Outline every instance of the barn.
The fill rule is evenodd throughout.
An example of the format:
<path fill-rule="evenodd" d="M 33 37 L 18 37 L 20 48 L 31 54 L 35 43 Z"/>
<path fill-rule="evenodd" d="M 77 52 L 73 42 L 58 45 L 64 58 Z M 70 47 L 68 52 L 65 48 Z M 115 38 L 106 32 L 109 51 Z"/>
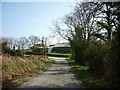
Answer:
<path fill-rule="evenodd" d="M 49 45 L 48 50 L 48 52 L 61 53 L 70 53 L 71 51 L 71 49 L 69 43 L 58 43 L 54 45 Z"/>

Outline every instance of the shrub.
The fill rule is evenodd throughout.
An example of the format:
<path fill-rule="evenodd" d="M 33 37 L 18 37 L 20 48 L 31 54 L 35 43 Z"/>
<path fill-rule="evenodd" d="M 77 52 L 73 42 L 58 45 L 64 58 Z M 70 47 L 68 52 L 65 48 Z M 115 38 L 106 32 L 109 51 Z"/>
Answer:
<path fill-rule="evenodd" d="M 84 54 L 84 58 L 85 62 L 88 62 L 89 70 L 92 74 L 98 77 L 102 76 L 103 74 L 103 58 L 105 54 L 105 50 L 101 47 L 104 45 L 101 45 L 97 42 L 92 42 L 87 48 Z"/>
<path fill-rule="evenodd" d="M 120 41 L 119 43 L 120 39 L 119 41 L 120 32 L 119 29 L 118 31 L 115 35 L 112 41 L 111 46 L 109 46 L 109 49 L 107 54 L 104 58 L 104 65 L 105 69 L 104 78 L 106 80 L 110 83 L 112 87 L 119 87 L 120 85 L 120 50 L 119 52 L 120 48 Z"/>
<path fill-rule="evenodd" d="M 7 44 L 9 43 L 6 41 L 5 41 L 1 43 L 0 47 L 2 47 L 2 53 L 8 54 L 10 51 L 10 49 Z"/>

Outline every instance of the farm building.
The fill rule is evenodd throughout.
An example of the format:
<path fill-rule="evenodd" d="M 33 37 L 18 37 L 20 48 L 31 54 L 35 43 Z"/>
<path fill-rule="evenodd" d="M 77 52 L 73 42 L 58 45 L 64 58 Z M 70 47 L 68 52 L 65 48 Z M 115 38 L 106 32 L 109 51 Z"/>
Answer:
<path fill-rule="evenodd" d="M 47 52 L 48 52 L 48 48 L 47 47 L 43 47 L 41 44 L 37 44 L 31 47 L 32 51 L 32 52 L 37 53 L 43 53 L 43 51 Z M 43 49 L 44 49 L 45 50 L 43 50 Z"/>
<path fill-rule="evenodd" d="M 43 47 L 38 47 L 34 49 L 33 48 L 32 52 L 36 52 L 41 53 L 43 52 Z M 47 47 L 46 50 L 47 52 Z"/>
<path fill-rule="evenodd" d="M 44 52 L 48 52 L 61 53 L 70 53 L 71 49 L 69 43 L 56 43 L 58 44 L 51 45 L 47 46 L 49 47 L 43 48 L 44 47 L 39 44 L 37 44 L 31 47 L 32 51 L 32 52 L 39 53 L 43 53 L 43 49 L 46 51 Z"/>
<path fill-rule="evenodd" d="M 49 45 L 48 50 L 48 52 L 63 53 L 70 53 L 71 50 L 70 47 L 69 43 L 58 43 L 54 45 Z"/>

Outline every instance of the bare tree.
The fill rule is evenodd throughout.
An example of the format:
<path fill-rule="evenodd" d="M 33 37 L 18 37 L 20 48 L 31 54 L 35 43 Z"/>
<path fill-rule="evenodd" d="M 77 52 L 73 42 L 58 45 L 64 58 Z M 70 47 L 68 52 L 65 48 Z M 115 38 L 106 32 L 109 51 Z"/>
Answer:
<path fill-rule="evenodd" d="M 20 49 L 25 50 L 23 49 L 27 48 L 28 45 L 28 41 L 26 37 L 20 37 L 18 40 L 18 46 L 20 46 Z"/>
<path fill-rule="evenodd" d="M 13 50 L 14 44 L 14 39 L 12 38 L 8 38 L 9 43 L 8 44 L 11 50 L 12 48 Z"/>
<path fill-rule="evenodd" d="M 69 41 L 75 58 L 75 60 L 79 61 L 81 64 L 82 66 L 83 64 L 83 54 L 87 45 L 88 45 L 90 41 L 93 37 L 92 36 L 94 30 L 96 19 L 95 17 L 97 13 L 97 9 L 100 7 L 97 5 L 96 4 L 98 3 L 83 2 L 85 3 L 77 3 L 75 7 L 73 12 L 69 14 L 68 14 L 64 17 L 54 23 L 55 31 L 58 35 L 62 36 L 63 38 Z"/>
<path fill-rule="evenodd" d="M 97 10 L 98 14 L 96 15 L 97 21 L 97 26 L 96 30 L 98 31 L 94 32 L 95 36 L 96 36 L 102 40 L 106 42 L 108 42 L 108 44 L 110 44 L 113 37 L 114 33 L 118 27 L 118 22 L 119 18 L 118 20 L 117 15 L 119 14 L 119 10 L 115 6 L 113 2 L 106 2 L 102 3 L 97 4 L 100 5 L 101 8 Z"/>
<path fill-rule="evenodd" d="M 76 28 L 78 28 L 78 25 L 81 29 L 79 30 L 83 30 L 81 32 L 84 40 L 89 43 L 89 42 L 92 38 L 92 34 L 94 30 L 96 18 L 95 17 L 97 13 L 97 11 L 99 7 L 97 4 L 98 3 L 83 2 L 85 3 L 77 3 L 75 9 L 74 7 L 74 11 L 71 13 L 67 15 L 61 19 L 57 21 L 55 22 L 57 23 L 54 23 L 55 28 L 55 32 L 59 33 L 57 34 L 63 37 L 64 39 L 69 40 L 71 39 L 71 41 L 76 34 Z"/>
<path fill-rule="evenodd" d="M 40 38 L 36 36 L 32 35 L 28 37 L 29 43 L 30 45 L 34 45 L 39 43 L 40 42 Z"/>

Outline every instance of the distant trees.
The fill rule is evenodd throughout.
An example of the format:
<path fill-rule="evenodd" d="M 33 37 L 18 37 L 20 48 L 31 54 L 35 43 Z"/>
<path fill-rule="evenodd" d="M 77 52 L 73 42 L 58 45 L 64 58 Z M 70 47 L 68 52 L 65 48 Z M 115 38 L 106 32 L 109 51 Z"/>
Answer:
<path fill-rule="evenodd" d="M 19 44 L 17 45 L 21 48 L 20 49 L 24 50 L 24 49 L 28 48 L 28 44 L 29 42 L 27 38 L 25 37 L 20 37 L 17 43 Z"/>
<path fill-rule="evenodd" d="M 21 55 L 24 54 L 26 49 L 29 49 L 32 45 L 33 49 L 37 47 L 33 47 L 37 44 L 41 44 L 42 46 L 42 43 L 45 48 L 46 46 L 46 41 L 47 39 L 42 37 L 41 41 L 40 38 L 37 36 L 32 35 L 27 38 L 25 37 L 21 37 L 17 39 L 13 38 L 1 38 L 0 46 L 1 46 L 2 53 L 7 53 L 13 55 L 19 55 L 17 54 Z"/>
<path fill-rule="evenodd" d="M 32 35 L 28 37 L 29 43 L 30 45 L 34 45 L 40 43 L 40 38 L 36 36 Z"/>
<path fill-rule="evenodd" d="M 47 47 L 47 43 L 48 39 L 43 36 L 41 42 L 42 48 L 43 46 L 42 50 L 42 54 L 45 55 L 45 53 L 46 53 L 48 48 Z"/>

